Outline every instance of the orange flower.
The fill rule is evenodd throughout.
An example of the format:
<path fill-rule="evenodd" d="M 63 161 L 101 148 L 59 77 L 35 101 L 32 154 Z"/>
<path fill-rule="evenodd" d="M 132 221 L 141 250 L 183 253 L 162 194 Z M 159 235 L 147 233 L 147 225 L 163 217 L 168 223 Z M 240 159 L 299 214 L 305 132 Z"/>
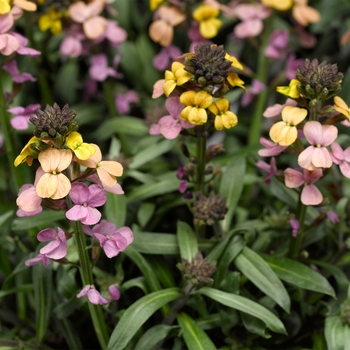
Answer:
<path fill-rule="evenodd" d="M 156 13 L 159 18 L 152 23 L 149 28 L 149 35 L 154 42 L 158 42 L 162 46 L 168 46 L 172 43 L 173 35 L 173 27 L 179 24 L 184 21 L 186 17 L 180 10 L 175 7 L 171 6 L 160 6 Z"/>
<path fill-rule="evenodd" d="M 39 153 L 38 159 L 45 174 L 41 177 L 36 186 L 36 191 L 38 196 L 43 198 L 47 198 L 58 199 L 65 197 L 69 192 L 71 188 L 71 184 L 69 179 L 61 172 L 69 167 L 71 163 L 73 155 L 70 150 L 57 149 L 53 148 L 49 148 Z"/>
<path fill-rule="evenodd" d="M 297 22 L 303 26 L 306 26 L 311 23 L 315 23 L 319 21 L 320 19 L 320 14 L 318 11 L 313 8 L 309 6 L 307 6 L 307 0 L 294 0 L 295 3 L 292 12 L 294 18 Z"/>
<path fill-rule="evenodd" d="M 113 161 L 102 161 L 102 154 L 99 147 L 95 144 L 90 144 L 95 148 L 95 152 L 89 159 L 85 160 L 78 160 L 78 163 L 86 167 L 96 169 L 98 175 L 101 181 L 105 186 L 112 187 L 116 184 L 117 180 L 116 181 L 116 176 L 122 176 L 123 172 L 123 167 L 119 162 Z"/>
<path fill-rule="evenodd" d="M 165 82 L 163 86 L 163 88 L 164 92 L 167 97 L 173 92 L 176 86 L 180 86 L 189 81 L 191 77 L 191 73 L 188 72 L 184 70 L 184 65 L 180 63 L 175 61 L 176 62 L 173 62 L 171 67 L 171 71 L 167 70 L 165 72 Z"/>

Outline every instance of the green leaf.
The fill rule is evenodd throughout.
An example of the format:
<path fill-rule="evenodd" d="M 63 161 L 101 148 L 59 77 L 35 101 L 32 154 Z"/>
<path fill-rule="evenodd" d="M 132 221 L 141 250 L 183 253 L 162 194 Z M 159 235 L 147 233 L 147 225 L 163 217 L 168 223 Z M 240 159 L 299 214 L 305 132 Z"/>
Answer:
<path fill-rule="evenodd" d="M 135 302 L 126 310 L 113 331 L 106 350 L 113 350 L 117 349 L 120 350 L 124 349 L 132 338 L 145 322 L 160 308 L 171 301 L 180 297 L 182 292 L 177 288 L 171 288 L 159 291 L 158 291 L 145 296 Z"/>
<path fill-rule="evenodd" d="M 343 323 L 340 317 L 336 316 L 327 317 L 325 321 L 325 336 L 327 344 L 328 350 L 350 350 L 350 329 L 348 325 Z"/>
<path fill-rule="evenodd" d="M 167 261 L 163 256 L 149 256 L 148 258 L 148 262 L 155 272 L 156 275 L 161 284 L 164 288 L 169 288 L 176 287 L 177 285 L 173 277 L 173 271 Z"/>
<path fill-rule="evenodd" d="M 242 250 L 245 244 L 245 243 L 241 236 L 237 235 L 231 239 L 227 245 L 225 250 L 220 259 L 217 265 L 217 269 L 215 275 L 214 282 L 215 280 L 215 287 L 218 287 L 228 273 L 228 268 L 230 264 L 237 256 Z"/>
<path fill-rule="evenodd" d="M 222 179 L 220 185 L 219 192 L 222 197 L 227 197 L 227 201 L 226 204 L 229 209 L 225 216 L 223 222 L 224 231 L 228 231 L 231 225 L 232 218 L 243 190 L 244 185 L 243 180 L 246 170 L 246 162 L 245 157 L 241 155 L 236 155 L 238 156 L 234 156 L 228 164 L 223 174 Z"/>
<path fill-rule="evenodd" d="M 248 247 L 244 247 L 241 253 L 236 257 L 235 262 L 238 269 L 254 284 L 262 291 L 272 299 L 286 311 L 289 313 L 290 307 L 290 298 L 283 284 L 268 264 L 255 252 Z"/>
<path fill-rule="evenodd" d="M 125 225 L 126 215 L 126 210 L 127 206 L 126 201 L 126 197 L 123 195 L 118 195 L 113 193 L 107 192 L 106 191 L 107 199 L 105 206 L 105 211 L 106 219 L 116 224 L 116 227 L 119 228 Z"/>
<path fill-rule="evenodd" d="M 322 293 L 335 297 L 335 293 L 334 290 L 325 277 L 313 270 L 307 266 L 299 262 L 286 258 L 270 256 L 271 255 L 264 255 L 263 257 L 265 261 L 267 261 L 270 266 L 279 278 L 284 281 L 296 286 L 300 288 Z"/>
<path fill-rule="evenodd" d="M 152 350 L 155 345 L 160 341 L 168 337 L 170 333 L 179 330 L 179 326 L 171 326 L 167 325 L 159 324 L 147 330 L 141 337 L 134 348 L 134 350 Z"/>
<path fill-rule="evenodd" d="M 0 216 L 0 227 L 3 227 L 6 221 L 14 215 L 14 210 L 9 210 L 11 211 L 8 211 L 4 213 Z"/>
<path fill-rule="evenodd" d="M 147 293 L 147 289 L 145 281 L 145 278 L 142 276 L 135 278 L 124 282 L 121 287 L 120 290 L 122 292 L 131 288 L 134 287 L 140 288 L 146 295 Z"/>
<path fill-rule="evenodd" d="M 193 230 L 187 223 L 182 221 L 178 221 L 177 224 L 177 238 L 179 246 L 181 258 L 185 259 L 191 262 L 192 260 L 196 255 L 198 251 L 198 244 L 196 236 Z"/>
<path fill-rule="evenodd" d="M 155 196 L 162 195 L 179 190 L 178 189 L 178 182 L 175 177 L 173 180 L 166 180 L 160 181 L 156 183 L 151 184 L 147 184 L 139 186 L 134 190 L 127 194 L 127 201 L 129 204 L 132 203 L 144 201 L 144 200 Z"/>
<path fill-rule="evenodd" d="M 237 310 L 241 311 L 258 318 L 264 322 L 269 329 L 277 333 L 287 334 L 287 333 L 283 324 L 273 313 L 264 307 L 257 303 L 247 298 L 237 295 L 229 293 L 224 292 L 216 289 L 206 287 L 200 289 L 197 293 L 203 294 L 212 299 L 222 304 Z"/>
<path fill-rule="evenodd" d="M 98 141 L 103 141 L 110 138 L 116 134 L 121 134 L 140 137 L 148 134 L 149 128 L 145 125 L 143 120 L 135 117 L 129 116 L 118 116 L 107 120 L 103 122 L 100 126 L 95 132 L 96 137 Z"/>
<path fill-rule="evenodd" d="M 78 80 L 79 70 L 79 66 L 76 58 L 69 58 L 67 62 L 55 73 L 55 77 L 54 82 L 55 82 L 54 89 L 55 95 L 59 98 L 66 103 L 71 104 L 76 101 L 76 95 L 79 79 Z"/>
<path fill-rule="evenodd" d="M 165 153 L 166 153 L 173 149 L 175 144 L 174 140 L 166 140 L 168 139 L 152 144 L 144 149 L 138 152 L 134 157 L 132 161 L 129 165 L 130 170 L 131 169 L 136 169 L 154 159 Z M 174 181 L 176 180 L 175 178 Z"/>
<path fill-rule="evenodd" d="M 151 291 L 157 291 L 161 289 L 159 282 L 153 271 L 151 267 L 143 256 L 136 251 L 134 247 L 130 245 L 124 250 L 124 254 L 126 254 L 138 267 L 145 278 L 148 286 Z"/>
<path fill-rule="evenodd" d="M 267 339 L 271 338 L 271 336 L 266 330 L 266 326 L 264 322 L 257 318 L 253 316 L 243 312 L 241 312 L 241 316 L 243 324 L 246 329 L 249 333 L 258 334 L 258 335 Z"/>
<path fill-rule="evenodd" d="M 147 224 L 151 218 L 154 213 L 156 207 L 154 203 L 146 202 L 142 203 L 141 203 L 140 207 L 137 213 L 137 218 L 140 225 L 140 226 L 144 228 Z"/>
<path fill-rule="evenodd" d="M 0 293 L 0 298 L 4 297 L 5 296 L 10 295 L 15 293 L 32 291 L 34 287 L 33 284 L 23 284 L 17 287 L 6 290 L 1 290 Z"/>
<path fill-rule="evenodd" d="M 217 349 L 206 333 L 201 329 L 186 313 L 182 313 L 177 316 L 178 323 L 181 327 L 183 332 L 182 334 L 186 344 L 186 348 L 189 350 L 215 350 Z"/>
<path fill-rule="evenodd" d="M 29 217 L 18 217 L 13 220 L 11 228 L 14 231 L 24 231 L 42 226 L 49 226 L 53 225 L 53 222 L 60 220 L 65 220 L 65 213 L 62 211 L 43 210 L 43 212 L 35 216 Z"/>
<path fill-rule="evenodd" d="M 50 322 L 52 302 L 53 292 L 52 273 L 52 269 L 51 265 L 45 267 L 42 263 L 37 265 L 33 266 L 33 273 L 34 293 L 35 301 L 36 323 L 36 337 L 40 343 L 44 338 Z"/>
<path fill-rule="evenodd" d="M 159 254 L 172 255 L 179 254 L 179 249 L 177 239 L 175 234 L 157 233 L 153 233 L 133 231 L 134 236 L 134 240 L 132 244 L 133 248 L 137 251 L 141 253 L 148 254 Z"/>

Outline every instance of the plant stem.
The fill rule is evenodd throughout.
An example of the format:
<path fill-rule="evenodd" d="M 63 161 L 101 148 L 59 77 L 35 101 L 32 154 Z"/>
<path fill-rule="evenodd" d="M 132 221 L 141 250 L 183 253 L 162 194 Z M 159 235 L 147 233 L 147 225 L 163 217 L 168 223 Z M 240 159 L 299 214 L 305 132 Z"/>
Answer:
<path fill-rule="evenodd" d="M 10 124 L 10 120 L 9 115 L 7 111 L 7 106 L 1 82 L 1 71 L 0 73 L 0 120 L 1 130 L 3 134 L 4 143 L 10 171 L 11 172 L 12 184 L 14 192 L 17 193 L 19 189 L 24 183 L 24 179 L 22 175 L 23 173 L 19 171 L 14 165 L 14 161 L 16 157 L 15 139 L 13 130 Z"/>
<path fill-rule="evenodd" d="M 300 194 L 296 212 L 296 218 L 298 221 L 300 226 L 299 227 L 298 233 L 296 237 L 292 237 L 290 243 L 289 251 L 288 256 L 293 259 L 297 259 L 298 258 L 302 242 L 304 237 L 303 230 L 307 206 L 302 203 L 301 200 L 301 192 Z"/>
<path fill-rule="evenodd" d="M 83 283 L 84 286 L 89 285 L 93 285 L 93 278 L 89 255 L 86 249 L 86 243 L 85 236 L 83 232 L 81 223 L 79 221 L 75 222 L 71 222 L 75 232 L 74 237 L 78 250 L 79 259 L 80 263 L 80 272 Z M 107 328 L 103 315 L 102 308 L 98 305 L 94 305 L 89 302 L 88 304 L 90 313 L 95 331 L 101 347 L 103 350 L 107 348 L 108 341 L 109 337 L 108 335 Z"/>
<path fill-rule="evenodd" d="M 258 53 L 258 63 L 256 79 L 267 86 L 268 70 L 268 59 L 265 55 L 265 49 L 268 44 L 268 42 L 272 29 L 273 18 L 270 17 L 268 21 L 265 21 L 264 26 L 264 30 L 262 36 L 262 41 Z M 268 91 L 266 87 L 258 96 L 256 106 L 254 112 L 248 137 L 248 145 L 251 146 L 259 143 L 263 113 L 266 103 Z"/>
<path fill-rule="evenodd" d="M 196 169 L 196 175 L 195 192 L 204 192 L 204 174 L 206 162 L 205 161 L 206 143 L 206 139 L 204 126 L 200 125 L 202 126 L 198 126 L 197 133 L 197 146 L 196 153 L 197 151 L 196 158 L 197 162 Z"/>

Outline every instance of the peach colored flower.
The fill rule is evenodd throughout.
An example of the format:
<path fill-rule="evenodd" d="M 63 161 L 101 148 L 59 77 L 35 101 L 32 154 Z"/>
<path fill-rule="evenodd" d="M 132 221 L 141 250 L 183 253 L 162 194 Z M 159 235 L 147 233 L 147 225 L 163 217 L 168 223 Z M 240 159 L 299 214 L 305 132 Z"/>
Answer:
<path fill-rule="evenodd" d="M 105 5 L 105 1 L 101 0 L 95 0 L 87 4 L 82 1 L 75 2 L 69 7 L 68 11 L 70 16 L 72 20 L 78 23 L 82 23 L 84 32 L 87 38 L 92 39 L 96 39 L 106 32 L 108 24 L 107 19 L 99 15 L 103 10 Z"/>
<path fill-rule="evenodd" d="M 39 153 L 38 159 L 45 174 L 42 175 L 38 182 L 36 186 L 36 191 L 38 195 L 43 198 L 47 198 L 58 199 L 65 197 L 69 192 L 71 188 L 71 183 L 67 176 L 62 173 L 71 163 L 73 155 L 71 151 L 62 149 L 49 148 Z"/>
<path fill-rule="evenodd" d="M 160 6 L 156 13 L 156 17 L 159 17 L 149 26 L 149 36 L 153 41 L 158 43 L 162 46 L 168 46 L 172 43 L 173 35 L 173 27 L 183 22 L 186 17 L 180 10 L 175 7 L 171 6 Z"/>
<path fill-rule="evenodd" d="M 95 144 L 90 144 L 95 148 L 95 152 L 89 159 L 85 160 L 78 160 L 78 163 L 84 166 L 89 168 L 96 169 L 98 175 L 103 185 L 110 187 L 112 187 L 116 184 L 117 180 L 116 181 L 116 176 L 122 176 L 123 172 L 123 167 L 119 162 L 113 161 L 102 161 L 102 154 L 99 147 Z"/>
<path fill-rule="evenodd" d="M 306 26 L 311 23 L 315 23 L 319 21 L 320 19 L 320 14 L 318 11 L 311 7 L 307 5 L 307 0 L 294 0 L 294 5 L 292 11 L 293 16 L 296 21 L 303 26 Z"/>
<path fill-rule="evenodd" d="M 157 98 L 164 94 L 164 89 L 165 79 L 161 79 L 157 81 L 156 82 L 153 87 L 153 91 L 152 96 L 153 99 Z"/>

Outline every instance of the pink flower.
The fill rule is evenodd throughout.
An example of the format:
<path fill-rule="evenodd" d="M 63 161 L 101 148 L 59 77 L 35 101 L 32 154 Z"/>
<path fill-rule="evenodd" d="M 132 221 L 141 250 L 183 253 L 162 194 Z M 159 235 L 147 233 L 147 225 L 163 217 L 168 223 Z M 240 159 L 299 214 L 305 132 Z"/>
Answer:
<path fill-rule="evenodd" d="M 269 165 L 268 163 L 267 163 L 263 161 L 259 160 L 255 165 L 259 168 L 267 173 L 264 180 L 265 184 L 268 185 L 270 184 L 270 178 L 273 176 L 278 176 L 282 175 L 282 172 L 276 168 L 276 161 L 274 157 L 272 157 Z"/>
<path fill-rule="evenodd" d="M 21 35 L 17 33 L 10 33 L 17 38 L 20 44 L 20 46 L 18 50 L 16 52 L 21 55 L 31 56 L 32 57 L 36 57 L 41 55 L 41 52 L 32 48 L 25 47 L 28 45 L 28 39 Z"/>
<path fill-rule="evenodd" d="M 104 191 L 120 195 L 120 194 L 124 194 L 124 192 L 120 184 L 119 183 L 115 183 L 115 185 L 111 187 L 104 185 L 97 175 L 95 174 L 88 176 L 87 179 L 89 181 L 95 183 L 103 189 Z"/>
<path fill-rule="evenodd" d="M 350 178 L 350 147 L 349 147 L 344 150 L 341 147 L 338 143 L 335 142 L 331 144 L 331 150 L 330 154 L 334 163 L 338 165 L 341 172 L 345 177 Z"/>
<path fill-rule="evenodd" d="M 165 103 L 165 107 L 170 114 L 159 119 L 158 124 L 152 124 L 150 128 L 150 135 L 157 135 L 162 134 L 165 138 L 170 139 L 174 139 L 178 136 L 182 129 L 192 128 L 194 125 L 188 122 L 182 120 L 180 113 L 183 109 L 183 105 L 181 104 L 178 96 L 172 96 L 168 97 Z"/>
<path fill-rule="evenodd" d="M 288 146 L 281 146 L 278 144 L 268 140 L 268 139 L 261 137 L 260 140 L 260 144 L 265 147 L 265 148 L 258 151 L 258 154 L 263 157 L 277 156 L 278 155 L 285 150 Z"/>
<path fill-rule="evenodd" d="M 136 91 L 131 90 L 124 94 L 117 94 L 115 97 L 115 103 L 116 109 L 119 114 L 125 114 L 130 112 L 130 104 L 139 102 L 139 97 Z"/>
<path fill-rule="evenodd" d="M 119 300 L 120 298 L 120 292 L 116 286 L 117 285 L 114 284 L 110 285 L 108 291 L 109 289 L 109 292 L 111 299 L 115 300 Z"/>
<path fill-rule="evenodd" d="M 14 23 L 14 18 L 12 14 L 11 13 L 7 13 L 7 14 L 0 15 L 0 53 L 3 55 L 8 56 L 15 52 L 19 49 L 21 45 L 20 42 L 16 36 L 11 33 L 7 32 L 13 27 Z"/>
<path fill-rule="evenodd" d="M 170 69 L 171 63 L 178 57 L 182 54 L 181 50 L 177 47 L 173 45 L 170 45 L 166 47 L 163 47 L 159 53 L 155 56 L 153 60 L 153 64 L 156 69 L 160 71 L 163 71 L 167 69 Z"/>
<path fill-rule="evenodd" d="M 326 211 L 326 215 L 329 220 L 334 224 L 338 223 L 340 221 L 339 216 L 336 212 L 332 211 L 328 210 L 330 211 Z"/>
<path fill-rule="evenodd" d="M 297 219 L 293 218 L 291 218 L 289 222 L 292 228 L 292 236 L 295 237 L 297 236 L 299 228 L 300 228 L 300 225 Z"/>
<path fill-rule="evenodd" d="M 105 204 L 106 200 L 106 195 L 99 185 L 93 185 L 87 186 L 85 183 L 77 182 L 73 183 L 70 191 L 69 196 L 75 205 L 71 209 L 66 212 L 66 216 L 69 220 L 74 221 L 80 221 L 86 225 L 93 225 L 97 223 L 101 217 L 101 213 L 95 208 Z"/>
<path fill-rule="evenodd" d="M 283 54 L 284 54 L 288 44 L 289 37 L 289 33 L 287 30 L 281 29 L 277 29 L 272 32 L 272 33 L 269 39 L 269 43 L 265 50 L 265 56 L 272 58 L 277 60 L 282 58 Z"/>
<path fill-rule="evenodd" d="M 284 171 L 285 179 L 285 185 L 289 188 L 296 188 L 304 185 L 301 194 L 301 202 L 305 205 L 316 205 L 320 204 L 323 200 L 322 194 L 319 190 L 313 183 L 317 181 L 321 178 L 323 174 L 322 169 L 317 169 L 310 171 L 306 169 L 303 169 L 303 174 L 301 171 L 290 168 L 288 168 Z"/>
<path fill-rule="evenodd" d="M 12 114 L 16 115 L 15 117 L 10 120 L 11 124 L 14 129 L 19 130 L 25 130 L 28 128 L 29 122 L 29 118 L 34 115 L 35 115 L 36 110 L 37 110 L 42 106 L 39 104 L 31 104 L 24 108 L 24 107 L 19 106 L 8 109 L 6 110 Z"/>
<path fill-rule="evenodd" d="M 271 12 L 271 9 L 263 6 L 260 4 L 253 5 L 247 4 L 240 4 L 235 7 L 235 12 L 238 18 L 239 18 L 243 21 L 236 25 L 234 29 L 234 33 L 236 37 L 240 38 L 240 39 L 248 37 L 254 37 L 258 35 L 262 32 L 263 28 L 263 23 L 262 19 L 263 19 L 269 16 Z"/>
<path fill-rule="evenodd" d="M 107 27 L 105 32 L 99 37 L 94 41 L 94 43 L 98 43 L 105 39 L 106 39 L 116 48 L 118 48 L 127 38 L 127 33 L 123 28 L 119 27 L 116 21 L 112 20 L 107 20 Z"/>
<path fill-rule="evenodd" d="M 111 258 L 116 256 L 128 246 L 133 240 L 133 236 L 132 232 L 129 228 L 125 226 L 117 229 L 114 223 L 103 220 L 101 222 L 93 227 L 92 230 L 85 226 L 84 227 L 84 232 L 89 235 L 92 235 L 98 239 L 107 257 Z"/>
<path fill-rule="evenodd" d="M 326 147 L 330 145 L 334 142 L 338 135 L 338 130 L 335 126 L 331 125 L 323 125 L 317 121 L 310 121 L 305 124 L 303 129 L 305 137 L 310 144 L 311 145 L 301 152 L 298 158 L 298 163 L 301 167 L 309 170 L 313 170 L 317 168 L 330 168 L 333 162 L 330 153 Z"/>
<path fill-rule="evenodd" d="M 38 80 L 31 75 L 32 74 L 26 73 L 20 73 L 17 67 L 17 64 L 15 60 L 13 60 L 7 64 L 3 66 L 3 69 L 8 72 L 11 76 L 13 81 L 17 83 L 22 83 L 28 81 L 36 82 L 34 81 Z"/>
<path fill-rule="evenodd" d="M 43 230 L 38 233 L 37 238 L 40 242 L 51 241 L 47 245 L 40 249 L 40 253 L 44 255 L 49 258 L 57 260 L 65 257 L 67 253 L 66 237 L 64 231 L 60 228 L 58 228 L 58 234 L 53 228 L 48 228 Z"/>
<path fill-rule="evenodd" d="M 242 99 L 242 106 L 246 106 L 249 104 L 250 104 L 254 97 L 255 96 L 257 95 L 266 88 L 266 85 L 255 79 L 253 79 L 251 87 L 247 89 L 247 93 L 243 94 Z"/>
<path fill-rule="evenodd" d="M 26 266 L 32 266 L 37 264 L 41 262 L 43 262 L 44 266 L 48 266 L 50 262 L 49 258 L 44 254 L 38 254 L 36 257 L 26 260 L 25 263 Z"/>
<path fill-rule="evenodd" d="M 82 23 L 84 32 L 87 38 L 92 39 L 96 39 L 105 33 L 108 24 L 106 19 L 98 15 L 104 10 L 105 1 L 101 0 L 94 0 L 87 4 L 82 1 L 78 1 L 74 3 L 69 7 L 68 11 L 71 19 L 77 23 Z"/>
<path fill-rule="evenodd" d="M 297 106 L 297 102 L 293 100 L 288 98 L 285 103 L 286 104 L 280 105 L 282 104 L 275 104 L 269 107 L 264 111 L 263 116 L 267 118 L 275 118 L 280 116 L 284 107 L 287 106 Z"/>
<path fill-rule="evenodd" d="M 83 296 L 87 295 L 89 301 L 93 304 L 97 305 L 99 304 L 104 305 L 109 303 L 109 300 L 101 295 L 96 289 L 94 285 L 86 285 L 76 296 L 77 298 L 81 298 Z"/>
<path fill-rule="evenodd" d="M 91 78 L 97 81 L 103 81 L 109 76 L 119 78 L 123 76 L 114 69 L 115 68 L 108 67 L 107 57 L 106 55 L 102 53 L 103 54 L 99 54 L 92 56 L 90 60 L 91 64 L 89 71 Z"/>
<path fill-rule="evenodd" d="M 296 76 L 296 72 L 299 67 L 300 66 L 304 64 L 304 60 L 302 59 L 296 59 L 295 55 L 293 54 L 288 57 L 286 65 L 286 69 L 285 73 L 287 78 L 290 80 L 295 79 Z"/>
<path fill-rule="evenodd" d="M 76 24 L 77 25 L 72 25 L 69 31 L 61 43 L 60 47 L 60 51 L 62 55 L 70 57 L 79 57 L 83 52 L 83 45 L 82 41 L 86 38 L 82 31 L 81 30 L 80 26 Z"/>

